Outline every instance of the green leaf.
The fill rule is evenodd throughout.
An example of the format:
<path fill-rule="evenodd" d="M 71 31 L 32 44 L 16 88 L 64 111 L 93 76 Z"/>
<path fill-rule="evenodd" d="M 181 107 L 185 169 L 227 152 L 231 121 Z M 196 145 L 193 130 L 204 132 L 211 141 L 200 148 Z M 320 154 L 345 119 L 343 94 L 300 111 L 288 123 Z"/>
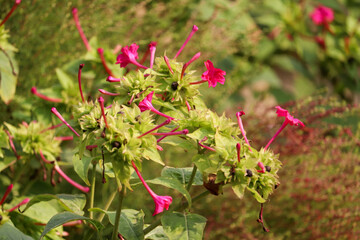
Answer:
<path fill-rule="evenodd" d="M 189 151 L 197 149 L 197 147 L 192 143 L 194 142 L 187 140 L 189 139 L 184 139 L 177 136 L 169 136 L 167 137 L 161 141 L 161 144 L 168 144 L 172 146 L 179 147 Z"/>
<path fill-rule="evenodd" d="M 8 104 L 15 94 L 17 80 L 18 72 L 18 65 L 15 59 L 14 60 L 14 55 L 12 51 L 0 51 L 0 95 L 3 101 L 7 104 Z"/>
<path fill-rule="evenodd" d="M 101 230 L 104 226 L 99 222 L 95 220 L 73 213 L 69 212 L 62 212 L 64 213 L 60 213 L 51 218 L 50 220 L 45 227 L 44 230 L 41 235 L 41 239 L 51 230 L 61 225 L 70 221 L 79 220 L 84 220 L 88 222 L 93 225 L 96 229 L 97 231 Z"/>
<path fill-rule="evenodd" d="M 245 189 L 247 186 L 247 184 L 243 183 L 233 182 L 232 185 L 232 189 L 235 194 L 241 199 L 243 198 Z"/>
<path fill-rule="evenodd" d="M 144 239 L 143 229 L 144 227 L 144 214 L 142 210 L 138 211 L 133 209 L 122 209 L 120 217 L 120 221 L 118 229 L 118 232 L 126 238 L 124 239 L 131 240 L 140 240 Z M 111 224 L 114 225 L 115 221 L 116 212 L 114 211 L 105 211 L 99 208 L 91 208 L 93 209 L 89 209 L 89 211 L 100 212 L 105 213 L 108 217 Z"/>
<path fill-rule="evenodd" d="M 56 68 L 56 74 L 60 83 L 62 87 L 66 90 L 73 88 L 74 88 L 74 86 L 73 79 L 61 69 L 60 68 Z"/>
<path fill-rule="evenodd" d="M 129 182 L 131 174 L 131 171 L 129 165 L 126 163 L 125 163 L 123 159 L 114 159 L 110 162 L 112 162 L 113 170 L 115 174 L 116 180 L 119 181 L 118 184 L 124 184 L 127 188 L 131 189 L 130 183 Z M 122 186 L 117 186 L 120 187 Z"/>
<path fill-rule="evenodd" d="M 74 168 L 75 171 L 82 180 L 89 186 L 90 186 L 90 183 L 88 179 L 88 172 L 91 162 L 93 158 L 92 157 L 88 157 L 84 155 L 83 154 L 82 159 L 80 159 L 78 154 L 75 154 L 73 158 L 73 162 Z"/>
<path fill-rule="evenodd" d="M 170 240 L 203 240 L 203 233 L 206 223 L 207 219 L 199 215 L 195 214 L 186 214 L 175 212 L 171 213 L 166 213 L 162 216 L 161 220 L 164 231 L 166 233 Z"/>
<path fill-rule="evenodd" d="M 144 158 L 145 158 L 149 160 L 151 160 L 162 165 L 165 165 L 161 158 L 160 154 L 158 152 L 155 148 L 145 148 L 143 154 Z"/>
<path fill-rule="evenodd" d="M 177 190 L 179 192 L 186 198 L 189 204 L 189 209 L 191 206 L 191 197 L 189 193 L 184 186 L 183 186 L 181 182 L 180 182 L 176 179 L 168 177 L 159 177 L 145 182 L 150 183 L 160 185 Z"/>
<path fill-rule="evenodd" d="M 147 234 L 145 235 L 145 239 L 148 240 L 169 240 L 169 239 L 165 233 L 163 228 L 162 226 L 158 226 Z"/>
<path fill-rule="evenodd" d="M 83 214 L 82 208 L 83 209 L 84 208 L 86 200 L 85 195 L 81 194 L 82 195 L 57 194 L 59 195 L 44 194 L 42 194 L 36 196 L 32 198 L 26 206 L 24 210 L 23 209 L 24 212 L 32 206 L 38 203 L 50 201 L 55 199 L 60 205 L 63 209 L 67 211 L 72 212 L 79 214 Z"/>
<path fill-rule="evenodd" d="M 192 167 L 184 168 L 180 168 L 166 167 L 162 169 L 161 176 L 166 177 L 168 177 L 176 179 L 183 184 L 184 187 L 187 183 L 188 183 L 192 173 L 193 168 Z M 202 185 L 203 183 L 201 171 L 197 170 L 194 178 L 193 185 Z"/>
<path fill-rule="evenodd" d="M 262 198 L 260 194 L 254 189 L 247 187 L 247 191 L 248 189 L 252 194 L 255 199 L 260 203 L 262 203 L 266 202 L 266 200 Z"/>
<path fill-rule="evenodd" d="M 16 157 L 15 156 L 11 156 L 9 157 L 5 157 L 5 158 L 0 160 L 0 172 L 7 168 L 8 167 L 13 163 L 16 161 Z"/>
<path fill-rule="evenodd" d="M 34 239 L 29 236 L 28 236 L 23 233 L 12 224 L 11 221 L 8 221 L 1 225 L 0 226 L 0 240 L 32 240 Z"/>

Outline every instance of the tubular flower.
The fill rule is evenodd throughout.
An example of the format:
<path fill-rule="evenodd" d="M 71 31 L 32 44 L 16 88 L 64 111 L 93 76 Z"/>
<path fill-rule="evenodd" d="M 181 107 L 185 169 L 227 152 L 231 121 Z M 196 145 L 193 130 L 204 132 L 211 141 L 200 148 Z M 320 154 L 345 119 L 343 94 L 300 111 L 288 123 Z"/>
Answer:
<path fill-rule="evenodd" d="M 51 110 L 51 112 L 59 118 L 65 125 L 79 137 L 81 136 L 70 126 L 70 125 L 62 116 L 57 110 L 54 106 Z"/>
<path fill-rule="evenodd" d="M 118 93 L 112 93 L 107 91 L 103 89 L 98 89 L 99 92 L 105 95 L 113 96 L 117 96 L 121 94 Z"/>
<path fill-rule="evenodd" d="M 332 9 L 321 5 L 314 9 L 314 10 L 310 15 L 310 17 L 314 23 L 314 24 L 319 25 L 326 25 L 334 20 L 334 14 Z"/>
<path fill-rule="evenodd" d="M 192 30 L 183 44 L 176 54 L 174 58 L 175 59 L 179 56 L 182 51 L 187 44 L 190 39 L 191 39 L 194 34 L 194 33 L 198 31 L 198 27 L 195 25 L 193 25 Z"/>
<path fill-rule="evenodd" d="M 105 59 L 104 54 L 104 50 L 102 48 L 98 48 L 97 50 L 100 56 L 101 61 L 103 66 L 106 71 L 110 76 L 114 76 L 112 72 L 109 67 L 108 67 L 106 62 Z"/>
<path fill-rule="evenodd" d="M 160 196 L 154 193 L 151 189 L 147 184 L 141 175 L 134 162 L 135 161 L 132 161 L 132 165 L 142 183 L 153 199 L 155 204 L 155 210 L 153 214 L 153 216 L 160 213 L 164 211 L 164 209 L 168 210 L 170 205 L 172 202 L 172 197 L 170 196 Z"/>
<path fill-rule="evenodd" d="M 101 97 L 99 97 L 98 100 L 99 103 L 101 108 L 102 116 L 103 116 L 106 127 L 107 128 L 109 128 L 106 117 L 104 107 L 104 99 Z"/>
<path fill-rule="evenodd" d="M 16 0 L 13 6 L 10 11 L 1 22 L 0 25 L 1 26 L 8 20 L 17 7 L 21 2 L 21 0 Z"/>
<path fill-rule="evenodd" d="M 60 168 L 58 165 L 55 165 L 54 169 L 55 169 L 57 173 L 58 172 L 61 177 L 62 177 L 72 185 L 82 191 L 86 193 L 89 192 L 89 188 L 87 187 L 85 187 L 79 184 L 66 175 Z"/>
<path fill-rule="evenodd" d="M 82 69 L 84 66 L 84 64 L 80 64 L 79 66 L 78 75 L 78 82 L 80 94 L 82 99 L 83 103 L 85 103 L 85 101 L 82 90 L 81 81 L 81 75 Z"/>
<path fill-rule="evenodd" d="M 247 143 L 249 150 L 252 151 L 250 147 L 250 145 L 248 139 L 247 139 L 245 131 L 243 125 L 241 118 L 242 115 L 244 115 L 246 114 L 242 111 L 238 112 L 236 114 L 238 122 L 239 127 L 242 134 L 244 138 L 246 143 Z"/>
<path fill-rule="evenodd" d="M 58 103 L 63 101 L 61 99 L 53 98 L 49 97 L 38 92 L 37 93 L 37 89 L 36 87 L 32 87 L 31 89 L 31 93 L 47 101 L 53 102 L 57 102 Z"/>
<path fill-rule="evenodd" d="M 1 200 L 0 201 L 0 205 L 2 205 L 5 201 L 7 197 L 10 193 L 13 187 L 13 184 L 10 184 L 6 190 Z M 19 207 L 28 203 L 30 200 L 29 198 L 25 198 L 24 200 L 15 206 L 8 210 L 5 211 L 10 212 L 11 212 L 18 208 Z"/>
<path fill-rule="evenodd" d="M 119 78 L 115 78 L 111 76 L 108 76 L 106 80 L 106 81 L 111 82 L 122 82 L 120 81 L 124 79 Z"/>
<path fill-rule="evenodd" d="M 276 106 L 277 110 L 276 112 L 278 117 L 285 117 L 285 119 L 281 127 L 280 128 L 270 140 L 266 146 L 265 147 L 265 151 L 273 141 L 288 124 L 292 125 L 291 126 L 295 125 L 296 126 L 301 125 L 302 127 L 306 126 L 298 119 L 297 119 L 290 115 L 288 111 L 284 109 L 279 106 Z"/>
<path fill-rule="evenodd" d="M 261 168 L 261 170 L 257 170 L 257 172 L 261 173 L 265 173 L 266 170 L 264 164 L 263 163 L 259 161 L 257 165 Z"/>
<path fill-rule="evenodd" d="M 120 67 L 125 67 L 129 64 L 131 63 L 135 65 L 140 68 L 146 69 L 148 68 L 144 66 L 137 62 L 138 56 L 137 49 L 138 51 L 139 46 L 134 43 L 132 45 L 123 47 L 121 50 L 122 54 L 118 55 L 116 64 L 120 64 Z"/>
<path fill-rule="evenodd" d="M 140 138 L 160 128 L 165 125 L 169 124 L 171 121 L 171 119 L 167 118 L 169 119 L 166 119 L 163 123 L 148 131 L 137 137 L 138 138 Z"/>
<path fill-rule="evenodd" d="M 181 79 L 182 79 L 186 69 L 189 65 L 200 57 L 201 53 L 199 52 L 197 53 L 186 63 L 184 65 L 182 69 L 181 75 Z"/>
<path fill-rule="evenodd" d="M 150 68 L 152 68 L 154 63 L 155 57 L 156 46 L 155 45 L 151 45 L 149 48 L 150 52 Z"/>
<path fill-rule="evenodd" d="M 87 51 L 91 51 L 91 49 L 90 44 L 89 44 L 87 39 L 81 27 L 78 16 L 78 10 L 77 8 L 73 8 L 72 11 L 73 17 L 77 28 L 81 38 L 82 39 L 84 44 L 87 49 Z"/>
<path fill-rule="evenodd" d="M 149 110 L 157 114 L 166 118 L 170 118 L 171 120 L 175 119 L 167 115 L 162 113 L 153 107 L 152 103 L 152 99 L 154 92 L 153 90 L 152 92 L 147 95 L 139 104 L 139 109 L 140 107 L 141 112 L 148 110 Z"/>

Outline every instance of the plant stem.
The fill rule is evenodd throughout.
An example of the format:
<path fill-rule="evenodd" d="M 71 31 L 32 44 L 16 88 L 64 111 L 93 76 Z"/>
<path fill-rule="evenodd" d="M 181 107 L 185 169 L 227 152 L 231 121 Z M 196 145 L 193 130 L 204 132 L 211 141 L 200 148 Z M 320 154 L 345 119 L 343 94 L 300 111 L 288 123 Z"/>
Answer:
<path fill-rule="evenodd" d="M 189 181 L 186 189 L 188 190 L 186 191 L 189 191 L 191 187 L 195 177 L 197 171 L 197 167 L 194 163 L 194 165 Z"/>
<path fill-rule="evenodd" d="M 103 210 L 106 211 L 107 211 L 114 199 L 117 193 L 117 191 L 114 191 L 110 196 Z M 105 213 L 101 213 L 98 219 L 99 222 L 103 222 L 102 221 L 105 215 Z"/>
<path fill-rule="evenodd" d="M 118 230 L 120 219 L 121 212 L 122 208 L 122 204 L 124 196 L 125 190 L 125 186 L 122 186 L 122 188 L 120 192 L 119 193 L 119 200 L 118 205 L 116 211 L 115 222 L 112 235 L 112 240 L 116 240 L 118 237 Z"/>
<path fill-rule="evenodd" d="M 94 206 L 94 199 L 95 191 L 96 175 L 96 163 L 93 163 L 92 178 L 91 186 L 90 199 L 90 208 L 93 208 Z M 91 210 L 89 213 L 89 216 L 92 220 L 93 218 L 93 213 Z"/>
<path fill-rule="evenodd" d="M 154 222 L 143 231 L 145 235 L 157 227 L 161 222 L 161 218 L 160 218 Z M 210 192 L 206 190 L 202 193 L 198 195 L 193 198 L 192 197 L 192 202 L 194 202 L 208 195 Z M 175 209 L 171 211 L 181 211 L 187 208 L 188 204 L 188 202 L 187 202 L 184 204 L 179 203 L 175 208 Z"/>

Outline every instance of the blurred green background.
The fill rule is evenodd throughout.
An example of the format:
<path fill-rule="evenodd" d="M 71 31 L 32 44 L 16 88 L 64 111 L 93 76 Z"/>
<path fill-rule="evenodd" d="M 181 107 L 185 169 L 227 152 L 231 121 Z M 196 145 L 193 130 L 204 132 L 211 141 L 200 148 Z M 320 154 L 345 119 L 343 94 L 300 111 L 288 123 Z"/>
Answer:
<path fill-rule="evenodd" d="M 210 89 L 205 85 L 201 89 L 208 105 L 220 114 L 225 111 L 228 116 L 235 119 L 235 111 L 245 110 L 244 124 L 253 145 L 259 148 L 264 145 L 281 124 L 281 119 L 275 119 L 274 105 L 284 104 L 307 126 L 304 130 L 287 129 L 272 147 L 281 154 L 284 167 L 280 174 L 281 185 L 265 206 L 265 220 L 272 231 L 266 234 L 256 221 L 259 208 L 258 204 L 248 196 L 241 201 L 227 188 L 222 196 L 213 196 L 194 206 L 194 212 L 198 211 L 208 218 L 205 239 L 356 239 L 360 233 L 360 198 L 359 115 L 360 87 L 359 74 L 360 2 L 343 0 L 303 1 L 283 0 L 217 0 L 119 1 L 113 0 L 81 1 L 70 1 L 54 0 L 50 1 L 28 0 L 21 3 L 5 26 L 10 32 L 9 42 L 19 49 L 16 55 L 20 71 L 15 95 L 23 97 L 6 105 L 1 103 L 1 121 L 17 122 L 22 120 L 20 115 L 10 115 L 21 108 L 22 101 L 31 98 L 30 87 L 48 88 L 59 83 L 54 70 L 85 54 L 86 50 L 76 29 L 71 13 L 73 6 L 78 8 L 81 25 L 88 39 L 96 36 L 100 46 L 106 49 L 112 49 L 119 44 L 123 46 L 135 43 L 140 45 L 139 53 L 145 52 L 150 41 L 158 41 L 157 54 L 162 55 L 165 51 L 169 57 L 174 56 L 195 23 L 199 29 L 178 59 L 186 62 L 197 52 L 201 52 L 201 58 L 191 66 L 201 74 L 204 69 L 203 62 L 210 58 L 216 67 L 227 71 L 225 84 Z M 330 26 L 335 34 L 327 33 L 312 24 L 309 14 L 319 3 L 335 9 L 335 20 Z M 190 160 L 185 161 L 182 153 L 172 151 L 164 154 L 165 163 L 171 166 L 184 167 L 191 165 Z M 150 198 L 129 199 L 138 193 L 134 190 L 124 204 L 138 209 L 153 205 Z M 13 1 L 1 0 L 0 17 L 4 16 L 13 5 Z M 323 49 L 313 40 L 317 35 L 325 38 L 327 49 Z M 144 176 L 155 176 L 154 166 L 144 166 Z M 343 45 L 346 37 L 350 38 L 349 47 Z M 150 212 L 146 212 L 148 222 L 152 219 Z"/>

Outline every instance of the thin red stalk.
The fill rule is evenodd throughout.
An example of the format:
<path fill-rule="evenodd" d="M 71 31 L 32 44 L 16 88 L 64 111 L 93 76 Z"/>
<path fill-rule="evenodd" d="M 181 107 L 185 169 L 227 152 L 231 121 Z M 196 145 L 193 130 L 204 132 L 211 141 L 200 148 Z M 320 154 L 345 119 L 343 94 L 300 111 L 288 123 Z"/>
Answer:
<path fill-rule="evenodd" d="M 186 63 L 184 65 L 182 69 L 181 75 L 181 79 L 182 79 L 186 69 L 189 65 L 200 57 L 201 53 L 199 52 L 197 53 Z"/>
<path fill-rule="evenodd" d="M 176 54 L 174 58 L 175 59 L 179 56 L 182 51 L 187 44 L 188 42 L 192 37 L 197 30 L 198 32 L 198 28 L 195 24 L 192 29 L 192 30 L 183 44 Z"/>
<path fill-rule="evenodd" d="M 45 158 L 42 152 L 42 150 L 39 150 L 39 154 L 41 158 L 45 163 L 52 164 L 54 163 L 54 161 L 50 161 Z"/>
<path fill-rule="evenodd" d="M 21 0 L 16 0 L 13 6 L 9 12 L 0 24 L 0 27 L 8 20 L 17 7 L 21 2 Z"/>
<path fill-rule="evenodd" d="M 164 126 L 170 123 L 171 121 L 169 118 L 167 119 L 162 123 L 154 128 L 148 131 L 137 137 L 138 138 L 140 138 L 160 128 L 163 126 Z"/>
<path fill-rule="evenodd" d="M 288 124 L 287 120 L 285 120 L 282 125 L 275 134 L 269 141 L 265 147 L 264 149 L 266 150 L 275 139 L 280 133 L 287 125 Z"/>
<path fill-rule="evenodd" d="M 79 137 L 81 136 L 68 124 L 62 116 L 57 110 L 54 106 L 51 110 L 51 112 L 57 116 L 70 130 L 74 132 L 74 134 L 78 136 Z"/>
<path fill-rule="evenodd" d="M 159 133 L 151 133 L 152 135 L 159 136 L 166 136 L 179 135 L 186 134 L 184 135 L 188 134 L 189 131 L 186 129 L 184 129 L 184 130 L 176 132 Z"/>
<path fill-rule="evenodd" d="M 80 35 L 83 42 L 87 49 L 87 51 L 91 51 L 91 48 L 85 35 L 81 27 L 78 16 L 78 12 L 77 8 L 73 8 L 72 11 L 73 17 L 78 31 Z"/>
<path fill-rule="evenodd" d="M 257 170 L 258 173 L 265 173 L 266 170 L 264 164 L 263 163 L 259 161 L 258 164 L 258 165 L 261 169 L 262 170 Z"/>
<path fill-rule="evenodd" d="M 107 65 L 107 64 L 104 57 L 104 50 L 102 48 L 98 48 L 97 50 L 100 56 L 101 61 L 103 66 L 106 71 L 110 76 L 114 76 L 114 75 L 110 69 Z"/>
<path fill-rule="evenodd" d="M 21 156 L 17 154 L 17 152 L 14 144 L 12 140 L 13 137 L 11 135 L 9 131 L 5 130 L 4 130 L 8 136 L 9 140 L 10 146 L 15 155 L 18 161 L 21 157 Z"/>
<path fill-rule="evenodd" d="M 93 150 L 93 149 L 98 147 L 98 145 L 88 145 L 87 144 L 86 149 L 90 151 Z"/>
<path fill-rule="evenodd" d="M 98 89 L 99 92 L 105 95 L 113 96 L 117 96 L 121 94 L 118 93 L 112 93 L 107 91 L 103 89 Z"/>
<path fill-rule="evenodd" d="M 73 136 L 57 136 L 59 137 L 54 137 L 55 140 L 66 141 L 68 141 L 73 140 Z"/>
<path fill-rule="evenodd" d="M 271 231 L 264 226 L 263 217 L 263 203 L 261 203 L 261 207 L 259 215 L 259 219 L 257 219 L 258 222 L 262 224 L 263 229 L 266 233 L 267 232 Z"/>
<path fill-rule="evenodd" d="M 25 198 L 24 200 L 12 208 L 6 211 L 10 212 L 14 211 L 14 210 L 23 205 L 27 204 L 30 200 L 29 198 Z"/>
<path fill-rule="evenodd" d="M 7 197 L 10 193 L 13 187 L 13 184 L 10 184 L 7 188 L 0 202 L 0 206 L 1 205 L 3 204 Z"/>
<path fill-rule="evenodd" d="M 211 151 L 215 151 L 213 152 L 217 151 L 215 149 L 208 146 L 204 145 L 199 142 L 198 144 L 202 147 Z"/>
<path fill-rule="evenodd" d="M 188 83 L 191 85 L 200 84 L 208 81 L 206 80 L 202 80 L 200 81 Z"/>
<path fill-rule="evenodd" d="M 186 99 L 185 101 L 187 108 L 188 112 L 190 112 L 191 108 L 191 107 Z"/>
<path fill-rule="evenodd" d="M 237 112 L 236 114 L 239 127 L 242 134 L 244 138 L 246 143 L 247 143 L 249 149 L 252 153 L 252 150 L 251 150 L 249 142 L 246 136 L 244 128 L 242 123 L 241 116 L 242 115 L 246 114 L 245 113 L 241 111 L 242 112 Z"/>
<path fill-rule="evenodd" d="M 155 194 L 147 184 L 141 175 L 134 162 L 133 160 L 132 163 L 131 161 L 133 167 L 139 178 L 143 184 L 146 189 L 153 198 L 154 198 L 156 194 Z"/>
<path fill-rule="evenodd" d="M 237 157 L 239 163 L 240 161 L 240 155 L 241 147 L 240 143 L 237 143 L 236 145 L 237 153 Z"/>
<path fill-rule="evenodd" d="M 153 107 L 151 107 L 150 110 L 151 111 L 157 114 L 166 118 L 170 118 L 171 120 L 175 119 L 171 117 L 163 113 L 162 113 Z"/>
<path fill-rule="evenodd" d="M 131 98 L 128 102 L 129 105 L 133 102 L 135 95 L 134 93 L 131 97 Z"/>
<path fill-rule="evenodd" d="M 157 139 L 157 143 L 158 143 L 163 140 L 163 139 L 167 137 L 168 136 L 162 136 L 161 138 Z M 175 128 L 169 132 L 174 132 L 178 129 L 180 128 L 178 127 Z"/>
<path fill-rule="evenodd" d="M 78 81 L 80 94 L 82 99 L 83 103 L 85 103 L 85 101 L 82 90 L 81 81 L 81 75 L 82 69 L 84 66 L 84 64 L 80 64 L 79 66 L 78 75 Z"/>
<path fill-rule="evenodd" d="M 109 128 L 106 117 L 104 109 L 104 99 L 101 97 L 99 97 L 98 100 L 99 103 L 101 108 L 102 115 L 104 119 L 106 127 L 107 128 Z"/>
<path fill-rule="evenodd" d="M 47 101 L 54 102 L 58 102 L 56 103 L 62 102 L 62 99 L 54 98 L 49 97 L 38 92 L 37 91 L 36 87 L 32 87 L 31 89 L 31 93 Z"/>
<path fill-rule="evenodd" d="M 54 125 L 39 132 L 41 133 L 46 132 L 46 131 L 54 129 L 59 127 L 65 124 L 63 123 L 59 123 L 61 124 Z"/>
<path fill-rule="evenodd" d="M 173 75 L 174 73 L 174 72 L 172 68 L 171 67 L 169 60 L 167 56 L 164 56 L 164 60 L 169 70 Z"/>
<path fill-rule="evenodd" d="M 89 189 L 88 187 L 85 187 L 77 183 L 66 175 L 60 168 L 59 166 L 55 165 L 55 169 L 59 174 L 60 175 L 67 181 L 72 185 L 82 191 L 86 193 L 90 190 Z"/>

